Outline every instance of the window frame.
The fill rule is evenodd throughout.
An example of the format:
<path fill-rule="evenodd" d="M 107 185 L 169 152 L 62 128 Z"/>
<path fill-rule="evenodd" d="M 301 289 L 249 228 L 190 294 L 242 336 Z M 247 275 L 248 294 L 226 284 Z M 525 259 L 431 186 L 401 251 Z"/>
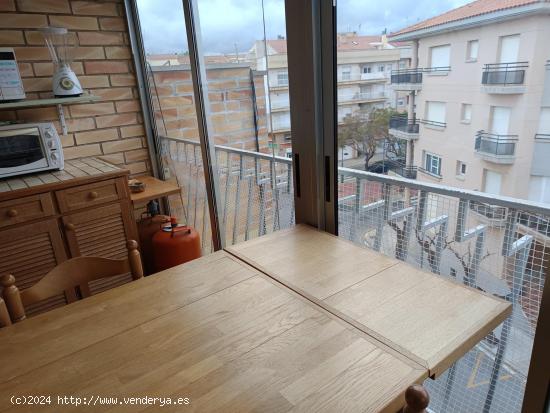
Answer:
<path fill-rule="evenodd" d="M 430 174 L 438 177 L 442 177 L 441 168 L 442 170 L 442 157 L 431 152 L 425 150 L 424 155 L 424 170 Z M 437 172 L 433 172 L 434 161 L 436 161 L 436 168 Z M 429 162 L 429 166 L 428 163 L 428 158 L 430 158 Z"/>
<path fill-rule="evenodd" d="M 442 45 L 437 45 L 429 47 L 429 67 L 430 69 L 439 68 L 450 68 L 451 66 L 451 44 L 440 44 Z M 434 49 L 442 49 L 444 48 L 448 49 L 448 60 L 447 65 L 441 65 L 439 64 L 436 66 L 433 61 L 433 55 Z M 447 73 L 444 71 L 442 71 L 442 73 Z"/>
<path fill-rule="evenodd" d="M 461 106 L 461 123 L 466 124 L 471 124 L 472 118 L 473 109 L 473 105 L 469 103 L 462 103 Z M 469 118 L 465 118 L 466 110 L 468 107 L 469 109 Z"/>
<path fill-rule="evenodd" d="M 465 62 L 470 63 L 477 62 L 479 55 L 479 39 L 473 39 L 468 41 L 467 42 L 466 53 L 466 57 Z M 471 54 L 473 44 L 476 44 L 476 53 L 475 57 L 472 57 L 472 52 Z"/>
<path fill-rule="evenodd" d="M 289 85 L 288 71 L 278 71 L 277 74 L 277 86 L 280 87 L 285 87 Z M 286 78 L 286 81 L 281 82 L 281 78 Z"/>
<path fill-rule="evenodd" d="M 460 160 L 457 160 L 456 172 L 456 176 L 460 178 L 464 178 L 466 176 L 467 170 L 467 164 L 464 162 Z"/>

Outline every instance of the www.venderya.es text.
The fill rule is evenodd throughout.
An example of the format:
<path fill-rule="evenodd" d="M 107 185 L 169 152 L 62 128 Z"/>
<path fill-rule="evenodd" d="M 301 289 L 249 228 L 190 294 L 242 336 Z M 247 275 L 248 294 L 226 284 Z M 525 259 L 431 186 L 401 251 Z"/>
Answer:
<path fill-rule="evenodd" d="M 134 397 L 123 397 L 101 396 L 96 395 L 86 396 L 60 395 L 53 396 L 49 395 L 33 395 L 19 396 L 13 395 L 10 399 L 12 405 L 33 405 L 37 406 L 44 405 L 73 406 L 90 406 L 113 405 L 147 405 L 165 407 L 163 406 L 189 405 L 191 402 L 188 397 L 152 397 L 148 396 Z"/>

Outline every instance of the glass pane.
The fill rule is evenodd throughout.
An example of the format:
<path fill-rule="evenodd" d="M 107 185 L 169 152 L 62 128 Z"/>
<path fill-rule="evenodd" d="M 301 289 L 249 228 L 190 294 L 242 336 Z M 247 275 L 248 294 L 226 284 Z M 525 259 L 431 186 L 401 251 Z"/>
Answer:
<path fill-rule="evenodd" d="M 0 168 L 9 168 L 26 165 L 44 159 L 43 150 L 40 141 L 38 128 L 31 128 L 33 129 L 18 130 L 17 136 L 9 131 L 3 131 L 0 137 Z"/>
<path fill-rule="evenodd" d="M 198 127 L 191 75 L 185 23 L 182 2 L 177 0 L 169 0 L 161 2 L 150 0 L 138 0 L 137 3 L 147 62 L 147 74 L 148 86 L 151 93 L 155 125 L 159 135 L 162 166 L 166 177 L 179 185 L 182 193 L 169 197 L 169 206 L 171 215 L 176 216 L 179 223 L 191 226 L 200 234 L 203 255 L 212 251 L 212 237 L 201 150 L 199 143 Z"/>
<path fill-rule="evenodd" d="M 550 204 L 533 211 L 522 199 L 546 201 L 546 182 L 550 177 L 546 153 L 550 153 L 550 143 L 544 123 L 550 102 L 550 54 L 542 46 L 550 18 L 542 13 L 529 17 L 520 16 L 528 5 L 520 5 L 512 11 L 498 2 L 473 2 L 469 7 L 454 9 L 467 4 L 468 0 L 450 1 L 428 0 L 417 6 L 398 0 L 388 0 L 382 9 L 376 1 L 338 0 L 337 74 L 338 86 L 339 236 L 414 266 L 510 301 L 513 305 L 513 316 L 482 340 L 440 377 L 424 382 L 431 395 L 430 409 L 435 412 L 520 412 L 550 250 Z M 494 193 L 514 198 L 513 205 L 498 196 Z M 527 90 L 538 89 L 540 93 L 531 95 Z M 488 192 L 470 193 L 464 190 Z"/>
<path fill-rule="evenodd" d="M 217 8 L 211 1 L 199 1 L 200 34 L 206 67 L 208 99 L 206 114 L 211 125 L 210 138 L 215 147 L 216 156 L 215 163 L 219 181 L 219 219 L 225 243 L 229 245 L 293 225 L 294 221 L 290 120 L 284 13 L 284 0 L 270 1 L 264 11 L 262 0 L 246 3 L 224 3 Z M 156 126 L 161 136 L 163 159 L 171 177 L 176 180 L 182 189 L 182 195 L 170 197 L 170 207 L 183 221 L 196 228 L 202 236 L 203 251 L 211 251 L 211 235 L 200 148 L 183 12 L 181 1 L 154 2 L 150 0 L 139 0 L 138 4 L 149 70 L 149 83 L 153 96 Z"/>
<path fill-rule="evenodd" d="M 219 210 L 226 246 L 293 225 L 294 217 L 291 153 L 291 135 L 288 74 L 286 52 L 286 37 L 283 0 L 266 2 L 264 10 L 262 0 L 252 0 L 245 2 L 222 2 L 218 8 L 210 0 L 198 0 L 202 44 L 205 55 L 209 104 L 208 115 L 213 127 L 211 138 L 215 144 L 219 176 L 221 206 Z"/>

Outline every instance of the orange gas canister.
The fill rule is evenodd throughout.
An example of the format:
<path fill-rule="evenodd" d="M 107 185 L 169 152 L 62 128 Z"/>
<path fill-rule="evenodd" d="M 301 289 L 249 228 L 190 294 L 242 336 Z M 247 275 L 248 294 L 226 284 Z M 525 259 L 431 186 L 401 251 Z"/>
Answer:
<path fill-rule="evenodd" d="M 154 261 L 156 271 L 161 271 L 195 259 L 201 257 L 201 250 L 200 237 L 196 230 L 188 226 L 178 226 L 175 218 L 171 218 L 171 226 L 163 228 L 155 233 L 152 240 Z"/>

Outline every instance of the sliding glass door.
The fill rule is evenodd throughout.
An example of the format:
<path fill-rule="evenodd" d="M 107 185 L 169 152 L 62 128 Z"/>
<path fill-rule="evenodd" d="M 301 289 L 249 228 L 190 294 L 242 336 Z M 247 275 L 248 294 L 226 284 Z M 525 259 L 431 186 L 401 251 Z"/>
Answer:
<path fill-rule="evenodd" d="M 537 208 L 524 202 L 529 175 L 527 164 L 518 165 L 513 155 L 489 154 L 479 142 L 486 137 L 493 108 L 503 106 L 515 121 L 493 134 L 500 134 L 492 145 L 503 145 L 503 139 L 513 149 L 519 133 L 526 136 L 522 142 L 532 141 L 537 122 L 520 118 L 525 112 L 517 94 L 514 98 L 502 89 L 497 95 L 480 88 L 485 64 L 505 77 L 506 66 L 491 65 L 502 55 L 503 36 L 510 30 L 523 33 L 514 37 L 514 42 L 526 41 L 525 24 L 519 19 L 507 23 L 509 29 L 491 21 L 476 21 L 475 6 L 449 11 L 469 1 L 425 1 L 417 6 L 397 0 L 387 2 L 338 0 L 336 45 L 337 101 L 338 222 L 339 236 L 423 270 L 510 301 L 514 308 L 513 315 L 440 376 L 424 383 L 431 395 L 430 409 L 436 412 L 496 412 L 509 413 L 521 411 L 550 253 L 550 208 Z M 531 82 L 544 82 L 543 62 L 547 60 L 542 49 L 525 51 L 519 59 L 516 45 L 514 59 L 537 62 Z M 488 191 L 487 175 L 502 176 L 498 191 Z M 486 192 L 505 193 L 514 197 L 514 201 L 471 190 L 484 188 Z M 460 25 L 472 13 L 468 28 Z M 522 150 L 532 153 L 531 144 L 525 143 Z M 538 96 L 533 102 L 534 107 L 541 105 Z M 441 21 L 449 26 L 440 30 Z"/>
<path fill-rule="evenodd" d="M 194 226 L 202 235 L 203 252 L 214 250 L 213 234 L 219 234 L 219 246 L 229 245 L 294 225 L 294 213 L 292 167 L 292 144 L 284 5 L 284 1 L 251 1 L 245 4 L 206 1 L 184 2 L 185 6 L 194 11 L 192 29 L 187 27 L 182 2 L 178 0 L 159 2 L 148 0 L 136 0 L 147 63 L 147 75 L 163 171 L 166 178 L 176 180 L 182 189 L 181 194 L 170 198 L 170 207 L 183 223 Z M 205 181 L 205 167 L 213 173 L 212 185 Z M 205 157 L 204 140 L 209 144 L 211 157 Z"/>

